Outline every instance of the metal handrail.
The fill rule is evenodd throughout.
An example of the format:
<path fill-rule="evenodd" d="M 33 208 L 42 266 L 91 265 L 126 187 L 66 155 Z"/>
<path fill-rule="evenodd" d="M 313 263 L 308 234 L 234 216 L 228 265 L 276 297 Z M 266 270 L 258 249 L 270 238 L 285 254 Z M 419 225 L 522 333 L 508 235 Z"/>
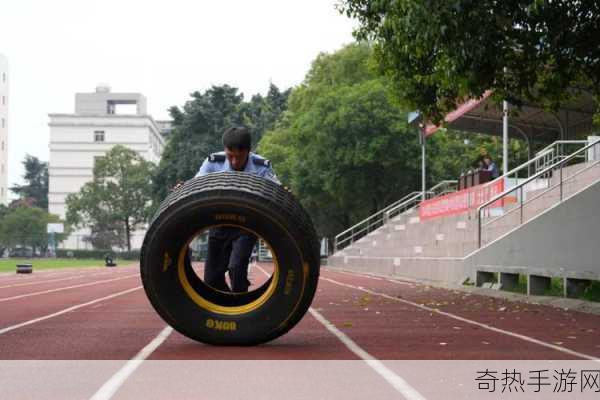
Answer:
<path fill-rule="evenodd" d="M 560 140 L 554 142 L 537 152 L 536 151 L 536 155 L 538 155 L 551 149 L 555 148 L 557 145 L 562 144 L 581 144 L 588 143 L 588 141 L 586 140 Z"/>
<path fill-rule="evenodd" d="M 387 206 L 381 210 L 375 213 L 335 236 L 334 241 L 334 250 L 336 251 L 340 249 L 340 245 L 349 241 L 353 243 L 354 237 L 362 233 L 366 230 L 368 231 L 372 225 L 374 225 L 378 223 L 380 219 L 383 221 L 383 216 L 386 211 L 394 207 L 403 203 L 408 199 L 413 197 L 417 193 L 421 194 L 421 192 L 411 192 L 403 197 L 399 200 Z M 360 226 L 366 224 L 368 225 L 364 228 L 357 230 Z M 344 236 L 349 233 L 352 233 L 348 237 L 341 239 Z"/>
<path fill-rule="evenodd" d="M 402 198 L 354 225 L 335 236 L 334 241 L 334 251 L 340 250 L 343 245 L 349 242 L 352 244 L 357 236 L 362 237 L 365 232 L 369 233 L 372 227 L 378 228 L 380 223 L 382 225 L 388 222 L 391 214 L 401 209 L 406 210 L 408 206 L 412 207 L 416 205 L 422 200 L 423 192 L 419 191 L 409 193 Z M 425 192 L 425 198 L 429 199 L 441 195 L 455 191 L 458 183 L 456 180 L 446 180 L 440 182 Z M 438 193 L 436 191 L 441 188 L 450 187 Z"/>
<path fill-rule="evenodd" d="M 386 211 L 384 215 L 385 215 L 384 222 L 387 223 L 391 217 L 391 214 L 400 210 L 405 211 L 413 207 L 419 203 L 422 198 L 422 192 L 413 192 L 414 195 L 402 203 L 395 206 Z M 432 193 L 430 190 L 426 193 Z"/>
<path fill-rule="evenodd" d="M 456 191 L 458 185 L 458 181 L 456 180 L 443 180 L 429 189 L 428 193 L 434 195 L 431 197 L 436 197 L 441 194 L 443 194 L 450 193 Z M 448 187 L 447 186 L 451 188 L 448 190 L 443 190 L 439 193 L 436 191 L 440 188 Z"/>
<path fill-rule="evenodd" d="M 536 171 L 544 168 L 549 165 L 555 164 L 557 160 L 559 160 L 569 155 L 570 153 L 565 154 L 564 150 L 565 146 L 577 144 L 578 145 L 585 145 L 590 142 L 586 140 L 560 140 L 554 142 L 543 149 L 536 153 L 536 155 L 545 155 L 545 157 L 541 157 L 541 162 L 536 164 L 535 169 Z M 585 155 L 582 157 L 585 158 Z"/>
<path fill-rule="evenodd" d="M 478 247 L 481 248 L 482 234 L 482 222 L 481 211 L 485 208 L 505 197 L 509 194 L 517 190 L 520 190 L 521 211 L 522 213 L 523 199 L 523 187 L 543 175 L 554 170 L 558 167 L 560 167 L 560 201 L 562 201 L 563 191 L 562 183 L 563 181 L 563 176 L 562 172 L 564 164 L 577 157 L 579 153 L 584 152 L 595 146 L 600 144 L 600 140 L 597 140 L 578 150 L 542 170 L 537 172 L 522 182 L 508 189 L 506 189 L 501 193 L 484 203 L 477 208 L 478 224 Z"/>

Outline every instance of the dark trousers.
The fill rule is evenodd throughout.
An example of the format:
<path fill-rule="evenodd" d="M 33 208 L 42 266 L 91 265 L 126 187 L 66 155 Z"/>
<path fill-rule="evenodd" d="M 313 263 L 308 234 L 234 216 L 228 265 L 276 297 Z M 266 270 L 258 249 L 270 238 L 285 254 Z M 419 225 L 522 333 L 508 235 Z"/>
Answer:
<path fill-rule="evenodd" d="M 249 259 L 256 242 L 256 237 L 241 229 L 229 227 L 210 228 L 208 239 L 208 253 L 205 265 L 204 274 L 204 282 L 216 289 L 224 291 L 241 292 L 247 292 L 250 283 L 247 277 Z M 228 271 L 231 283 L 231 290 L 228 286 L 225 280 L 225 273 Z"/>

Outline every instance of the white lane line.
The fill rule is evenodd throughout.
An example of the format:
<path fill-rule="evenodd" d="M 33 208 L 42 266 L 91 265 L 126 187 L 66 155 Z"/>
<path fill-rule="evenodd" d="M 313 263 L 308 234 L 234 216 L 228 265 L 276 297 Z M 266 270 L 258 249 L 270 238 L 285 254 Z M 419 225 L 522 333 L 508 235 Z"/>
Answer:
<path fill-rule="evenodd" d="M 360 358 L 395 389 L 407 400 L 426 400 L 418 391 L 411 386 L 401 377 L 393 371 L 388 368 L 380 361 L 363 349 L 349 337 L 337 328 L 321 314 L 310 306 L 309 310 L 310 314 L 335 336 L 351 351 Z M 265 275 L 269 276 L 262 267 L 257 266 Z"/>
<path fill-rule="evenodd" d="M 100 298 L 84 303 L 69 307 L 57 312 L 40 317 L 27 321 L 14 325 L 3 328 L 0 328 L 0 335 L 17 329 L 26 326 L 49 319 L 58 316 L 62 315 L 81 308 L 117 297 L 123 295 L 133 292 L 142 288 L 142 285 L 136 287 L 119 292 Z"/>
<path fill-rule="evenodd" d="M 426 400 L 416 389 L 411 386 L 401 377 L 393 371 L 388 368 L 380 361 L 367 352 L 359 346 L 350 338 L 334 326 L 331 322 L 326 319 L 317 311 L 310 306 L 309 312 L 345 345 L 351 351 L 366 362 L 369 366 L 403 396 L 408 400 Z"/>
<path fill-rule="evenodd" d="M 17 283 L 9 285 L 4 286 L 0 286 L 0 290 L 1 289 L 16 287 L 28 286 L 42 284 L 55 282 L 69 280 L 78 279 L 96 276 L 109 275 L 106 273 L 96 273 L 92 274 L 80 274 L 73 276 L 62 278 L 38 281 L 23 283 Z"/>
<path fill-rule="evenodd" d="M 358 276 L 360 277 L 369 279 L 386 281 L 397 284 L 412 286 L 416 285 L 414 284 L 416 283 L 391 279 L 383 277 L 376 276 L 365 273 L 356 273 L 347 271 L 327 269 L 327 272 L 333 272 L 354 276 Z"/>
<path fill-rule="evenodd" d="M 441 315 L 469 324 L 477 326 L 494 332 L 503 334 L 545 347 L 567 354 L 589 360 L 596 361 L 600 361 L 598 357 L 593 356 L 571 350 L 564 347 L 549 343 L 524 335 L 498 328 L 453 314 L 429 307 L 407 300 L 391 296 L 386 294 L 363 288 L 364 287 L 350 285 L 327 278 L 323 277 L 319 278 L 337 285 L 361 291 L 373 295 L 382 297 L 419 308 L 427 311 L 431 313 L 435 313 Z"/>
<path fill-rule="evenodd" d="M 173 331 L 173 327 L 167 326 L 149 343 L 141 350 L 107 381 L 89 400 L 107 400 L 112 398 L 112 397 L 123 384 L 135 371 L 168 337 Z"/>
<path fill-rule="evenodd" d="M 108 272 L 106 267 L 84 267 L 82 268 L 65 268 L 59 271 L 48 270 L 36 271 L 32 274 L 21 274 L 20 276 L 13 272 L 3 276 L 0 276 L 0 284 L 7 284 L 20 283 L 25 281 L 34 282 L 38 279 L 53 278 L 51 279 L 67 276 L 91 276 L 92 274 L 105 273 L 107 274 L 113 272 Z M 122 267 L 118 272 L 129 272 L 130 265 Z"/>
<path fill-rule="evenodd" d="M 97 281 L 76 285 L 59 288 L 19 295 L 4 298 L 0 298 L 0 302 L 5 302 L 29 297 L 57 292 L 67 290 L 84 287 L 92 286 L 105 283 L 117 281 L 134 277 L 138 277 L 138 274 L 128 275 L 128 276 Z"/>

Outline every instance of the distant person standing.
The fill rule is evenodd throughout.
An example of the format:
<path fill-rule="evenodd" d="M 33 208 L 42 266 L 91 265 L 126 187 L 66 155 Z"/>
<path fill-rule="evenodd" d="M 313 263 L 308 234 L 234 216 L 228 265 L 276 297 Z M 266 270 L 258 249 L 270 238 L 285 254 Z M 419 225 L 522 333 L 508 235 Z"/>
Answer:
<path fill-rule="evenodd" d="M 495 179 L 499 177 L 499 170 L 497 166 L 494 161 L 493 161 L 489 155 L 486 155 L 483 157 L 483 161 L 485 165 L 483 170 L 490 171 L 492 179 Z"/>

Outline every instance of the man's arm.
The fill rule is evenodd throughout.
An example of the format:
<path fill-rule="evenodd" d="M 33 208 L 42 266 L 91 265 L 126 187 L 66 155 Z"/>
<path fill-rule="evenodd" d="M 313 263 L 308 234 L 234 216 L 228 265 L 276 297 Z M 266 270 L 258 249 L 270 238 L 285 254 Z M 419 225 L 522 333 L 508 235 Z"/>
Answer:
<path fill-rule="evenodd" d="M 203 162 L 199 170 L 195 176 L 196 177 L 202 176 L 207 174 L 213 172 L 211 167 L 211 163 L 210 163 L 208 158 L 206 158 Z"/>
<path fill-rule="evenodd" d="M 262 172 L 260 176 L 270 180 L 275 183 L 279 185 L 281 185 L 281 183 L 278 179 L 274 171 L 270 165 L 269 166 L 264 168 L 261 172 Z"/>

